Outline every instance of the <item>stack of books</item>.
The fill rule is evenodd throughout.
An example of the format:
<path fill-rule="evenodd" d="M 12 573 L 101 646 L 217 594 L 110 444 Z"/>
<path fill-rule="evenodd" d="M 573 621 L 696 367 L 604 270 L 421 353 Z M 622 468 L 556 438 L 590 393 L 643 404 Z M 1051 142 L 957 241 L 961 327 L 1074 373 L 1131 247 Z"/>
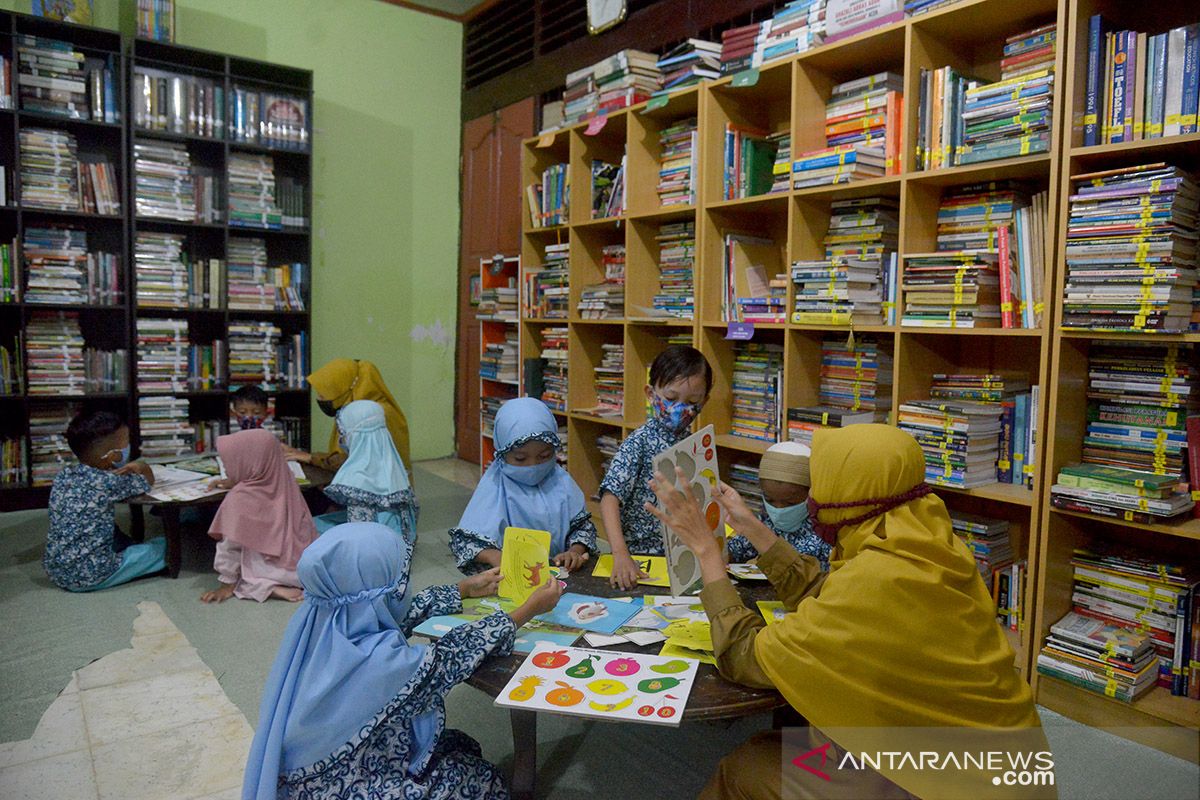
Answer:
<path fill-rule="evenodd" d="M 134 262 L 137 305 L 142 308 L 182 308 L 191 306 L 192 294 L 189 278 L 190 270 L 184 250 L 185 240 L 184 235 L 147 232 L 141 232 L 136 235 L 134 246 Z"/>
<path fill-rule="evenodd" d="M 1026 375 L 1011 373 L 933 373 L 929 396 L 935 400 L 973 401 L 997 404 L 1001 412 L 1001 432 L 996 467 L 996 482 L 1032 487 L 1036 466 L 1037 423 L 1039 416 L 1040 391 L 1038 385 L 1030 386 Z"/>
<path fill-rule="evenodd" d="M 568 327 L 545 327 L 541 333 L 541 356 L 546 362 L 543 373 L 544 389 L 541 398 L 551 410 L 563 412 L 567 411 L 568 377 Z"/>
<path fill-rule="evenodd" d="M 791 280 L 795 284 L 792 323 L 828 325 L 877 324 L 881 321 L 883 293 L 878 262 L 853 259 L 795 261 L 791 268 Z"/>
<path fill-rule="evenodd" d="M 18 67 L 17 81 L 22 110 L 106 123 L 119 122 L 119 103 L 116 84 L 119 73 L 110 54 L 106 59 L 87 58 L 69 42 L 28 35 L 21 35 L 16 38 Z"/>
<path fill-rule="evenodd" d="M 67 131 L 42 128 L 22 128 L 19 133 L 21 205 L 37 208 L 76 211 L 80 209 L 80 199 L 78 175 L 78 148 L 75 136 Z"/>
<path fill-rule="evenodd" d="M 157 318 L 142 318 L 136 320 L 137 346 L 137 384 L 139 392 L 179 392 L 187 390 L 189 344 L 188 321 L 181 319 Z"/>
<path fill-rule="evenodd" d="M 779 442 L 783 432 L 783 346 L 771 343 L 746 342 L 735 344 L 732 381 L 732 412 L 730 426 L 732 435 L 768 442 Z"/>
<path fill-rule="evenodd" d="M 247 321 L 239 320 L 230 322 L 228 329 L 229 373 L 228 379 L 231 385 L 256 384 L 268 389 L 277 388 L 286 374 L 280 361 L 282 332 L 275 324 L 265 321 Z"/>
<path fill-rule="evenodd" d="M 924 14 L 952 4 L 961 0 L 906 0 L 905 5 L 905 15 L 910 17 Z"/>
<path fill-rule="evenodd" d="M 599 160 L 592 160 L 592 220 L 618 216 L 624 213 L 625 201 L 625 161 L 624 156 L 620 164 L 613 164 Z"/>
<path fill-rule="evenodd" d="M 745 198 L 770 193 L 775 183 L 774 170 L 780 136 L 765 130 L 727 123 L 725 127 L 723 156 L 724 160 L 723 189 L 725 199 Z"/>
<path fill-rule="evenodd" d="M 31 408 L 29 417 L 30 439 L 30 482 L 33 487 L 50 486 L 54 478 L 61 469 L 77 461 L 64 436 L 68 425 L 79 409 L 73 405 L 39 405 Z"/>
<path fill-rule="evenodd" d="M 770 144 L 774 146 L 775 152 L 775 158 L 772 168 L 773 179 L 769 193 L 784 192 L 789 190 L 791 183 L 792 160 L 791 153 L 791 137 L 790 132 L 785 131 L 771 134 L 767 137 Z"/>
<path fill-rule="evenodd" d="M 993 586 L 993 574 L 1011 565 L 1015 558 L 1010 539 L 1010 523 L 1005 520 L 992 518 L 952 509 L 948 510 L 954 533 L 960 537 L 971 551 L 982 578 L 986 585 Z"/>
<path fill-rule="evenodd" d="M 134 142 L 135 202 L 136 214 L 142 217 L 190 222 L 198 219 L 191 159 L 185 146 L 177 143 L 157 142 Z"/>
<path fill-rule="evenodd" d="M 1193 315 L 1193 290 L 1197 283 L 1197 229 L 1200 197 L 1194 177 L 1162 162 L 1074 176 L 1075 193 L 1071 194 L 1066 246 L 1066 282 L 1062 324 L 1067 328 L 1170 332 L 1187 330 Z"/>
<path fill-rule="evenodd" d="M 1133 629 L 1113 624 L 1072 611 L 1051 626 L 1051 632 L 1037 658 L 1037 669 L 1040 674 L 1060 679 L 1079 687 L 1125 702 L 1132 702 L 1155 686 L 1157 678 L 1157 663 L 1150 637 Z"/>
<path fill-rule="evenodd" d="M 526 186 L 526 197 L 530 214 L 530 225 L 534 228 L 550 227 L 567 224 L 568 220 L 569 186 L 567 182 L 568 165 L 564 163 L 553 165 L 542 172 L 542 181 Z"/>
<path fill-rule="evenodd" d="M 657 65 L 658 58 L 650 53 L 630 49 L 619 52 L 597 63 L 568 74 L 564 91 L 563 125 L 569 126 L 596 116 L 637 104 L 647 99 L 659 89 L 662 77 Z"/>
<path fill-rule="evenodd" d="M 228 200 L 229 222 L 230 226 L 275 229 L 282 229 L 282 212 L 275 201 L 275 175 L 273 158 L 265 155 L 253 155 L 231 152 L 228 157 L 227 173 L 228 181 Z"/>
<path fill-rule="evenodd" d="M 1089 18 L 1083 138 L 1084 146 L 1135 141 L 1197 132 L 1197 113 L 1200 94 L 1200 72 L 1195 65 L 1195 43 L 1200 37 L 1200 23 L 1177 27 L 1156 35 L 1130 30 L 1112 31 L 1109 21 L 1098 14 Z"/>
<path fill-rule="evenodd" d="M 837 184 L 859 179 L 899 173 L 903 77 L 893 72 L 883 72 L 834 85 L 826 105 L 825 134 L 827 147 L 801 154 L 793 162 L 792 175 L 794 188 Z"/>
<path fill-rule="evenodd" d="M 221 340 L 216 340 L 209 344 L 190 344 L 188 352 L 188 387 L 190 391 L 210 391 L 219 389 L 225 385 L 225 376 L 227 372 L 227 352 L 225 342 Z"/>
<path fill-rule="evenodd" d="M 765 513 L 764 503 L 759 482 L 759 469 L 746 463 L 734 462 L 729 467 L 726 480 L 729 486 L 735 489 L 739 494 L 748 508 L 759 517 L 763 517 Z"/>
<path fill-rule="evenodd" d="M 721 77 L 720 64 L 721 44 L 699 39 L 690 38 L 660 56 L 655 65 L 660 73 L 660 92 L 668 92 Z"/>
<path fill-rule="evenodd" d="M 1175 474 L 1156 475 L 1145 471 L 1093 463 L 1081 463 L 1062 466 L 1051 491 L 1051 503 L 1056 508 L 1146 524 L 1154 524 L 1182 517 L 1195 507 L 1187 490 L 1188 484 Z"/>
<path fill-rule="evenodd" d="M 27 393 L 31 395 L 63 395 L 82 394 L 88 390 L 84 356 L 85 341 L 81 331 L 78 312 L 54 312 L 34 311 L 25 328 L 25 346 Z"/>
<path fill-rule="evenodd" d="M 605 343 L 601 345 L 601 361 L 594 369 L 594 386 L 596 397 L 596 406 L 585 411 L 597 416 L 611 418 L 620 418 L 623 414 L 624 344 Z"/>
<path fill-rule="evenodd" d="M 5 436 L 0 442 L 0 487 L 10 488 L 23 486 L 27 484 L 27 460 L 28 443 L 26 438 L 22 436 Z"/>
<path fill-rule="evenodd" d="M 480 356 L 480 377 L 486 380 L 515 384 L 518 380 L 518 365 L 519 332 L 509 326 L 505 329 L 504 341 L 485 342 L 483 351 Z"/>
<path fill-rule="evenodd" d="M 898 427 L 916 438 L 924 454 L 926 466 L 926 483 L 964 489 L 997 483 L 996 466 L 999 455 L 1002 410 L 999 404 L 964 401 L 947 402 L 941 399 L 903 402 L 898 408 Z"/>
<path fill-rule="evenodd" d="M 662 206 L 686 205 L 696 203 L 695 185 L 698 178 L 697 163 L 697 117 L 692 117 L 677 122 L 661 130 L 659 134 L 660 164 L 657 192 Z"/>
<path fill-rule="evenodd" d="M 226 107 L 223 84 L 206 78 L 135 66 L 131 88 L 134 124 L 137 128 L 219 139 L 224 139 Z"/>
<path fill-rule="evenodd" d="M 479 304 L 477 308 L 477 318 L 484 319 L 514 321 L 518 320 L 518 302 L 517 289 L 513 286 L 495 286 L 482 289 Z"/>
<path fill-rule="evenodd" d="M 907 255 L 903 276 L 904 308 L 901 324 L 907 327 L 969 328 L 1001 327 L 1001 315 L 999 295 L 998 255 L 975 251 L 960 251 Z"/>
<path fill-rule="evenodd" d="M 824 41 L 826 0 L 792 0 L 776 11 L 772 19 L 723 31 L 720 60 L 722 75 L 735 73 L 751 67 L 758 67 L 819 45 Z"/>
<path fill-rule="evenodd" d="M 811 447 L 814 431 L 824 428 L 840 428 L 855 424 L 872 423 L 876 421 L 875 411 L 862 410 L 854 411 L 841 406 L 815 405 L 816 406 L 792 407 L 787 409 L 788 439 Z"/>
<path fill-rule="evenodd" d="M 693 319 L 695 306 L 694 285 L 694 266 L 696 242 L 694 221 L 662 224 L 655 238 L 659 248 L 659 289 L 653 299 L 653 308 L 655 315 L 663 315 L 689 320 Z"/>
<path fill-rule="evenodd" d="M 840 335 L 823 339 L 819 391 L 819 398 L 821 406 L 855 412 L 872 412 L 874 422 L 886 422 L 891 406 L 891 390 L 893 383 L 893 361 L 891 353 L 880 346 L 878 341 L 870 337 L 859 337 L 852 343 Z"/>
<path fill-rule="evenodd" d="M 303 310 L 303 265 L 269 266 L 265 239 L 258 238 L 230 237 L 228 248 L 228 270 L 227 307 L 234 310 Z"/>
<path fill-rule="evenodd" d="M 86 231 L 69 228 L 39 228 L 29 227 L 24 230 L 22 241 L 22 252 L 27 282 L 24 297 L 27 303 L 117 305 L 123 300 L 118 255 L 100 252 L 88 253 Z"/>
<path fill-rule="evenodd" d="M 579 316 L 584 319 L 615 319 L 624 317 L 625 276 L 625 245 L 619 244 L 602 247 L 602 265 L 605 271 L 605 280 L 601 283 L 585 287 L 581 290 L 581 298 L 577 308 Z"/>
<path fill-rule="evenodd" d="M 494 436 L 494 427 L 495 417 L 503 403 L 510 398 L 506 396 L 483 396 L 480 400 L 481 405 L 480 408 L 481 434 L 485 437 L 490 438 Z"/>
<path fill-rule="evenodd" d="M 788 276 L 783 259 L 783 248 L 773 240 L 749 234 L 726 233 L 724 237 L 722 285 L 723 321 L 746 321 L 785 322 L 787 317 L 786 298 Z"/>
<path fill-rule="evenodd" d="M 540 133 L 550 132 L 558 129 L 562 127 L 564 120 L 564 99 L 559 99 L 550 101 L 543 101 L 541 105 L 541 123 L 539 129 Z"/>
<path fill-rule="evenodd" d="M 525 271 L 522 278 L 526 317 L 536 319 L 566 319 L 568 315 L 569 301 L 568 269 L 569 263 L 569 243 L 546 245 L 544 252 L 543 265 Z"/>
<path fill-rule="evenodd" d="M 194 452 L 195 431 L 189 420 L 189 404 L 187 399 L 169 396 L 143 397 L 138 399 L 140 446 L 141 456 L 150 458 L 181 455 Z"/>

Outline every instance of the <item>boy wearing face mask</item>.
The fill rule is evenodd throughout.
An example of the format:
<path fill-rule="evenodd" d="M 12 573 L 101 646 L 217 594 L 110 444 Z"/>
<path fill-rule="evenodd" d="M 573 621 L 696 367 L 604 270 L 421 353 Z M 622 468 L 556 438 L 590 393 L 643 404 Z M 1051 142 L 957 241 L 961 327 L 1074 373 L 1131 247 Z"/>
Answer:
<path fill-rule="evenodd" d="M 614 560 L 610 584 L 623 590 L 632 589 L 640 578 L 648 577 L 636 567 L 632 554 L 663 555 L 663 547 L 660 522 L 643 507 L 646 502 L 657 504 L 657 499 L 647 484 L 653 476 L 653 457 L 690 435 L 690 427 L 707 399 L 712 386 L 712 371 L 704 356 L 692 346 L 674 345 L 667 348 L 655 358 L 650 369 L 650 381 L 644 390 L 652 406 L 652 417 L 623 440 L 600 486 L 601 515 Z"/>
<path fill-rule="evenodd" d="M 129 462 L 129 429 L 117 415 L 104 411 L 81 411 L 71 422 L 66 431 L 67 443 L 80 462 L 60 470 L 54 480 L 49 501 L 49 529 L 43 564 L 49 578 L 61 588 L 78 592 L 99 590 L 162 571 L 166 566 L 166 541 L 161 538 L 137 545 L 118 529 L 115 523 L 114 503 L 148 492 L 155 481 L 150 467 L 142 462 Z"/>
<path fill-rule="evenodd" d="M 493 428 L 496 456 L 482 477 L 457 526 L 449 531 L 450 548 L 460 569 L 467 574 L 499 568 L 505 528 L 513 527 L 548 531 L 551 535 L 550 562 L 573 572 L 584 565 L 596 548 L 596 528 L 586 507 L 584 494 L 568 473 L 557 464 L 555 457 L 560 446 L 557 420 L 540 399 L 524 397 L 506 401 L 497 412 Z"/>
<path fill-rule="evenodd" d="M 759 482 L 764 504 L 765 517 L 761 520 L 800 553 L 813 556 L 820 562 L 822 569 L 827 571 L 830 545 L 815 534 L 812 522 L 809 518 L 807 501 L 809 490 L 809 447 L 795 442 L 783 442 L 771 446 L 762 457 L 759 468 Z M 745 537 L 739 534 L 727 540 L 730 563 L 745 562 L 758 557 L 759 553 Z"/>
<path fill-rule="evenodd" d="M 260 428 L 272 429 L 273 425 L 269 412 L 269 398 L 265 391 L 257 385 L 245 385 L 238 388 L 231 397 L 231 408 L 233 415 L 231 422 L 231 432 Z"/>

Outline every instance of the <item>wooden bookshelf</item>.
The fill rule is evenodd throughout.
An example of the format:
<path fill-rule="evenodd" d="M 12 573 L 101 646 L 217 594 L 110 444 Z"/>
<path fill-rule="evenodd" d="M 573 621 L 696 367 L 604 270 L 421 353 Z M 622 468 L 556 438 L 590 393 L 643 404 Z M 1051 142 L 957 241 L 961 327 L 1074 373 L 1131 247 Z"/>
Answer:
<path fill-rule="evenodd" d="M 1200 521 L 1189 517 L 1174 523 L 1140 524 L 1052 508 L 1048 488 L 1061 467 L 1079 461 L 1086 428 L 1088 360 L 1092 345 L 1116 340 L 1160 344 L 1200 342 L 1200 333 L 1146 334 L 1061 329 L 1062 309 L 1055 303 L 1055 324 L 1051 330 L 1053 359 L 1049 375 L 1051 418 L 1043 468 L 1047 489 L 1040 497 L 1042 520 L 1036 557 L 1039 565 L 1034 601 L 1037 613 L 1032 639 L 1033 657 L 1053 624 L 1071 609 L 1073 578 L 1070 560 L 1075 548 L 1094 546 L 1130 546 L 1150 558 L 1196 566 L 1196 541 L 1200 539 Z M 1083 0 L 1069 4 L 1062 35 L 1064 101 L 1059 195 L 1058 241 L 1066 240 L 1071 175 L 1161 161 L 1195 172 L 1200 171 L 1200 135 L 1194 134 L 1105 145 L 1083 146 L 1082 125 L 1069 123 L 1082 118 L 1085 99 L 1089 17 L 1100 13 L 1117 29 L 1129 28 L 1154 34 L 1200 20 L 1200 14 L 1192 4 L 1147 5 L 1106 0 Z M 1031 675 L 1037 702 L 1080 721 L 1102 727 L 1194 762 L 1200 758 L 1195 747 L 1200 726 L 1200 703 L 1156 687 L 1132 703 L 1123 703 L 1035 672 Z M 1056 252 L 1054 297 L 1063 297 L 1066 273 L 1065 254 L 1060 247 Z"/>
<path fill-rule="evenodd" d="M 570 409 L 586 407 L 594 401 L 591 370 L 603 342 L 624 341 L 626 362 L 624 420 L 609 422 L 574 413 L 569 415 L 571 473 L 589 495 L 601 478 L 594 440 L 601 430 L 632 430 L 644 421 L 645 369 L 670 333 L 688 333 L 714 369 L 713 392 L 697 423 L 716 426 L 721 463 L 755 463 L 769 443 L 730 434 L 733 347 L 722 312 L 723 238 L 728 231 L 770 237 L 778 247 L 783 272 L 796 260 L 821 258 L 833 200 L 877 196 L 896 198 L 900 206 L 899 255 L 934 250 L 937 209 L 943 190 L 972 183 L 1017 178 L 1049 194 L 1047 236 L 1053 241 L 1059 198 L 1060 139 L 1054 137 L 1051 152 L 925 172 L 911 171 L 919 69 L 950 65 L 985 79 L 998 79 L 1005 37 L 1053 20 L 1066 31 L 1066 0 L 967 0 L 953 5 L 763 66 L 754 85 L 737 87 L 731 77 L 674 92 L 665 105 L 643 106 L 612 113 L 599 134 L 588 136 L 587 123 L 525 140 L 522 185 L 538 182 L 542 170 L 554 163 L 570 163 L 571 205 L 569 226 L 534 228 L 523 204 L 523 263 L 540 264 L 545 243 L 570 241 L 571 319 L 556 323 L 570 327 Z M 841 185 L 813 187 L 734 199 L 723 197 L 723 138 L 726 122 L 791 135 L 793 155 L 825 146 L 824 107 L 835 83 L 891 69 L 905 76 L 904 137 L 901 173 Z M 893 409 L 908 400 L 927 398 L 931 372 L 1018 369 L 1046 390 L 1051 358 L 1052 259 L 1047 258 L 1044 324 L 1036 329 L 934 330 L 882 324 L 854 326 L 855 337 L 873 336 L 894 359 Z M 1022 630 L 1007 632 L 1016 652 L 1015 668 L 1028 680 L 1039 608 L 1033 605 L 1045 471 L 1037 470 L 1032 490 L 1001 483 L 969 490 L 936 487 L 948 506 L 1009 520 L 1014 550 L 1030 563 Z M 822 340 L 849 335 L 850 327 L 794 324 L 789 320 L 794 298 L 789 285 L 786 322 L 756 324 L 753 341 L 782 344 L 784 355 L 784 402 L 787 407 L 817 404 Z M 658 286 L 656 234 L 661 223 L 693 220 L 696 227 L 695 320 L 662 319 L 644 314 Z M 661 207 L 657 193 L 660 130 L 693 115 L 698 118 L 697 204 Z M 575 312 L 581 282 L 595 282 L 598 247 L 623 240 L 626 247 L 626 313 L 621 321 L 580 320 Z M 618 132 L 623 132 L 627 167 L 627 213 L 622 220 L 590 221 L 590 171 L 583 171 L 594 153 L 619 154 Z M 522 344 L 531 345 L 545 321 L 522 320 Z M 1054 118 L 1058 124 L 1066 118 L 1062 91 L 1055 95 Z M 1045 430 L 1049 404 L 1043 398 L 1038 430 Z M 1065 50 L 1059 47 L 1059 75 Z"/>
<path fill-rule="evenodd" d="M 510 334 L 518 334 L 517 365 L 517 379 L 512 381 L 499 380 L 482 376 L 482 370 L 479 379 L 479 395 L 482 403 L 484 398 L 510 399 L 518 396 L 521 383 L 523 363 L 521 355 L 523 351 L 517 319 L 507 319 L 481 311 L 477 316 L 480 332 L 480 357 L 484 354 L 488 345 L 504 342 Z M 480 259 L 479 271 L 481 292 L 496 288 L 517 288 L 520 272 L 520 257 L 501 258 L 498 263 L 492 259 Z M 481 471 L 487 469 L 495 456 L 491 420 L 484 419 L 484 412 L 481 404 L 480 435 L 480 461 Z"/>

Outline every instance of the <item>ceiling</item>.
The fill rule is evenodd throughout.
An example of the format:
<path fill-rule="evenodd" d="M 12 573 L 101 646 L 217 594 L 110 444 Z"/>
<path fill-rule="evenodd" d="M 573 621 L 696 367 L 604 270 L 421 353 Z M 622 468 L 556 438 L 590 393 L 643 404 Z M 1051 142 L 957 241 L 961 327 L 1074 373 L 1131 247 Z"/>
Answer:
<path fill-rule="evenodd" d="M 493 4 L 491 0 L 383 0 L 383 2 L 458 20 L 465 21 L 476 11 Z"/>

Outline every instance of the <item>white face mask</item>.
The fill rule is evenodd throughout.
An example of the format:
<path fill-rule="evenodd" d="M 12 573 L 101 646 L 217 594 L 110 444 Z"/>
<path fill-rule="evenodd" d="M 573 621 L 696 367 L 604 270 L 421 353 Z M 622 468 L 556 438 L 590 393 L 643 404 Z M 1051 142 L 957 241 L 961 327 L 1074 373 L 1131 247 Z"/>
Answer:
<path fill-rule="evenodd" d="M 800 530 L 808 519 L 809 510 L 807 502 L 780 508 L 774 506 L 764 500 L 764 507 L 770 520 L 780 531 L 792 532 Z"/>

